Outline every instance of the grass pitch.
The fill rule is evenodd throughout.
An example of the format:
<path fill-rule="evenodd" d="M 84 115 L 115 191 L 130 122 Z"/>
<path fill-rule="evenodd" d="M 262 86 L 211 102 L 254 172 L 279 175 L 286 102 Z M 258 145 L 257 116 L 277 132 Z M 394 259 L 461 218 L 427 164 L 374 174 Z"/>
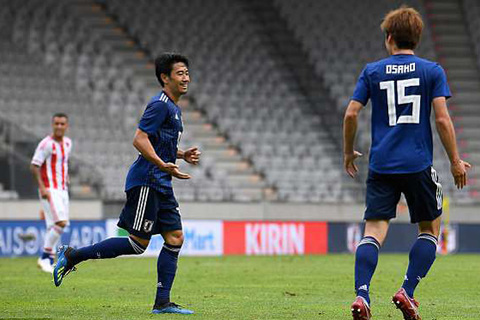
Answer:
<path fill-rule="evenodd" d="M 67 276 L 61 287 L 56 288 L 50 276 L 37 270 L 35 258 L 0 259 L 0 319 L 178 319 L 184 317 L 195 319 L 326 319 L 350 319 L 350 305 L 354 298 L 353 285 L 353 273 L 354 259 L 352 255 L 329 255 L 323 256 L 288 257 L 255 257 L 181 258 L 172 294 L 172 301 L 194 310 L 196 314 L 191 316 L 150 314 L 155 292 L 156 278 L 156 258 L 127 258 L 86 262 L 79 265 L 78 271 Z M 480 255 L 454 255 L 445 257 L 439 256 L 428 277 L 423 280 L 416 292 L 416 297 L 421 303 L 420 310 L 424 320 L 480 319 Z M 401 284 L 408 260 L 407 255 L 381 255 L 372 284 L 372 302 L 373 320 L 402 319 L 401 313 L 391 304 L 390 299 Z"/>

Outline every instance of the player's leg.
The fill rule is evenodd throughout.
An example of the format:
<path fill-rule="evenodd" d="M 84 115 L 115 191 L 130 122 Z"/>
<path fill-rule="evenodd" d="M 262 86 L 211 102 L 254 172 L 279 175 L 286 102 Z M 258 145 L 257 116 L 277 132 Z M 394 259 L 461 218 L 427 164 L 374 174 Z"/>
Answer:
<path fill-rule="evenodd" d="M 370 298 L 369 294 L 370 290 L 370 283 L 376 268 L 378 261 L 379 250 L 384 241 L 388 231 L 389 224 L 389 220 L 367 220 L 365 227 L 364 236 L 357 247 L 355 258 L 355 285 L 357 297 L 351 307 L 352 314 L 354 320 L 367 320 L 371 318 L 370 302 Z"/>
<path fill-rule="evenodd" d="M 54 249 L 54 254 L 59 246 L 62 234 L 64 233 L 64 229 L 69 225 L 69 198 L 68 191 L 64 190 L 58 192 L 58 196 L 59 200 L 58 202 L 62 204 L 56 207 L 59 209 L 57 211 L 60 221 L 55 222 L 55 226 L 58 236 L 56 239 L 52 239 L 54 242 L 53 247 Z"/>
<path fill-rule="evenodd" d="M 365 218 L 366 222 L 364 236 L 357 247 L 355 255 L 355 289 L 357 297 L 351 307 L 352 315 L 355 320 L 367 320 L 371 318 L 370 305 L 370 283 L 376 268 L 378 261 L 379 250 L 384 241 L 388 231 L 390 219 L 395 217 L 396 213 L 396 206 L 399 200 L 400 192 L 396 185 L 396 181 L 393 175 L 383 175 L 372 172 L 369 172 L 367 183 L 366 205 Z"/>
<path fill-rule="evenodd" d="M 433 168 L 428 168 L 427 170 L 411 176 L 408 180 L 409 183 L 404 191 L 411 216 L 411 223 L 419 223 L 419 234 L 409 253 L 409 263 L 405 278 L 402 287 L 394 296 L 392 300 L 402 312 L 406 319 L 420 319 L 418 312 L 418 303 L 414 299 L 414 292 L 421 279 L 425 277 L 433 264 L 435 260 L 439 234 L 440 230 L 443 196 L 441 186 L 438 180 L 438 176 Z"/>
<path fill-rule="evenodd" d="M 137 255 L 143 253 L 148 245 L 149 239 L 142 239 L 132 235 L 127 236 L 129 237 L 115 237 L 109 238 L 95 244 L 77 249 L 71 248 L 68 253 L 68 261 L 74 266 L 84 261 L 95 259 L 108 259 L 117 257 L 123 255 Z"/>
<path fill-rule="evenodd" d="M 114 258 L 121 255 L 127 255 L 142 254 L 148 245 L 152 234 L 152 228 L 146 230 L 144 221 L 155 221 L 157 208 L 156 201 L 153 194 L 150 191 L 148 187 L 140 187 L 131 189 L 127 193 L 127 201 L 120 216 L 118 226 L 128 231 L 129 237 L 112 237 L 90 246 L 74 250 L 70 253 L 70 257 L 74 265 L 86 260 L 93 259 L 103 259 Z"/>
<path fill-rule="evenodd" d="M 50 226 L 47 230 L 45 236 L 45 246 L 51 253 L 50 257 L 51 263 L 53 266 L 53 261 L 58 244 L 66 226 L 68 225 L 69 221 L 68 198 L 68 192 L 54 189 L 50 189 L 50 199 L 41 199 L 44 203 L 44 208 L 46 221 L 48 221 Z M 66 197 L 68 201 L 64 201 Z"/>
<path fill-rule="evenodd" d="M 420 280 L 426 276 L 436 257 L 437 241 L 440 229 L 441 217 L 439 217 L 433 221 L 425 221 L 419 223 L 419 234 L 417 239 L 411 249 L 409 256 L 409 264 L 402 287 L 396 293 L 391 300 L 403 314 L 405 319 L 410 320 L 420 320 L 421 318 L 418 310 L 419 304 L 414 298 L 414 292 Z"/>
<path fill-rule="evenodd" d="M 60 285 L 64 277 L 73 267 L 81 262 L 92 259 L 105 259 L 114 258 L 123 255 L 135 255 L 142 254 L 148 245 L 151 237 L 151 230 L 146 231 L 142 226 L 142 221 L 155 221 L 157 208 L 153 196 L 150 196 L 145 187 L 131 189 L 127 194 L 127 201 L 121 214 L 118 226 L 126 230 L 131 234 L 127 237 L 114 237 L 106 239 L 98 243 L 78 249 L 74 249 L 69 247 L 64 247 L 60 250 L 57 264 L 54 271 L 54 279 L 56 286 Z"/>
<path fill-rule="evenodd" d="M 424 278 L 435 261 L 441 222 L 441 216 L 432 221 L 424 221 L 419 223 L 419 234 L 409 254 L 409 263 L 406 275 L 405 280 L 402 286 L 405 290 L 409 297 L 413 298 L 415 289 L 422 278 Z"/>
<path fill-rule="evenodd" d="M 177 207 L 176 209 L 162 210 L 159 214 L 159 220 L 162 230 L 161 234 L 164 240 L 164 244 L 157 261 L 157 289 L 155 303 L 152 312 L 157 314 L 162 313 L 194 314 L 192 310 L 185 309 L 170 301 L 170 294 L 176 274 L 178 258 L 184 239 L 181 222 L 180 214 Z"/>
<path fill-rule="evenodd" d="M 357 296 L 361 296 L 370 304 L 369 290 L 370 288 L 370 283 L 376 268 L 378 261 L 379 250 L 384 241 L 388 231 L 389 225 L 389 220 L 367 220 L 365 227 L 364 237 L 360 242 L 357 247 L 355 259 L 355 285 Z"/>
<path fill-rule="evenodd" d="M 156 297 L 155 302 L 155 306 L 160 306 L 170 302 L 170 293 L 176 273 L 178 260 L 178 257 L 184 238 L 182 230 L 176 230 L 174 231 L 169 231 L 162 233 L 164 240 L 164 244 L 157 261 L 157 276 L 158 276 Z"/>
<path fill-rule="evenodd" d="M 45 247 L 47 247 L 51 252 L 50 257 L 49 257 L 52 264 L 53 264 L 55 253 L 56 251 L 61 237 L 64 232 L 64 228 L 68 225 L 68 221 L 62 220 L 63 221 L 58 221 L 54 223 L 51 227 L 48 228 L 46 233 L 45 236 Z"/>
<path fill-rule="evenodd" d="M 75 269 L 75 266 L 81 262 L 92 259 L 108 259 L 117 257 L 123 255 L 137 255 L 142 254 L 145 250 L 149 240 L 147 239 L 141 239 L 144 241 L 139 241 L 139 238 L 131 236 L 125 237 L 114 237 L 106 239 L 93 245 L 77 249 L 66 246 L 61 247 L 58 256 L 58 260 L 53 272 L 55 285 L 59 287 L 62 282 L 64 277 L 71 271 Z"/>
<path fill-rule="evenodd" d="M 44 240 L 43 251 L 37 263 L 41 270 L 52 274 L 56 247 L 57 242 L 63 232 L 62 222 L 60 217 L 58 215 L 58 210 L 60 205 L 53 189 L 51 191 L 49 199 L 40 199 L 44 213 L 45 220 L 46 224 L 46 230 Z"/>

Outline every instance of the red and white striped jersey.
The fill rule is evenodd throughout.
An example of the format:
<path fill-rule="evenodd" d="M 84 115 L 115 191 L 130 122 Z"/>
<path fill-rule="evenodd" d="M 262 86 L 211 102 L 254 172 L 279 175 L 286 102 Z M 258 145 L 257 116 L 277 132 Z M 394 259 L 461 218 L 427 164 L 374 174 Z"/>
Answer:
<path fill-rule="evenodd" d="M 70 138 L 64 137 L 62 142 L 55 141 L 51 136 L 47 136 L 41 141 L 37 147 L 31 163 L 40 167 L 41 177 L 46 188 L 50 188 L 62 190 L 67 190 L 68 165 L 68 161 L 72 148 L 72 142 Z"/>

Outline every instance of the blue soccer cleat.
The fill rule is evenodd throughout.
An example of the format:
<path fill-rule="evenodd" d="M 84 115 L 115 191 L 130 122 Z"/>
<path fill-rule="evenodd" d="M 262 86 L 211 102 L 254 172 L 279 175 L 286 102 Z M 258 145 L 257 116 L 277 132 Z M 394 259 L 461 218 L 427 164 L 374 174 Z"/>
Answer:
<path fill-rule="evenodd" d="M 155 314 L 171 313 L 174 314 L 183 314 L 185 315 L 194 314 L 194 311 L 183 308 L 175 303 L 170 302 L 160 306 L 154 306 L 152 313 Z"/>
<path fill-rule="evenodd" d="M 53 272 L 54 282 L 57 287 L 61 285 L 62 282 L 64 277 L 69 273 L 76 270 L 74 266 L 68 261 L 68 255 L 73 249 L 67 246 L 63 246 L 59 248 L 58 255 L 58 259 Z"/>

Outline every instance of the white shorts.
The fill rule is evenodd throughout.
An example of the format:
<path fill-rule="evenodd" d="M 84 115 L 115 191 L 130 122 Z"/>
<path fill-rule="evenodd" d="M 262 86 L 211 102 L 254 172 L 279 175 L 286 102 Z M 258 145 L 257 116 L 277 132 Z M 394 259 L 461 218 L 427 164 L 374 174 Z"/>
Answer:
<path fill-rule="evenodd" d="M 46 225 L 49 227 L 53 225 L 59 221 L 69 221 L 69 198 L 68 191 L 64 190 L 48 189 L 50 193 L 50 200 L 41 198 L 40 199 L 45 216 Z"/>

